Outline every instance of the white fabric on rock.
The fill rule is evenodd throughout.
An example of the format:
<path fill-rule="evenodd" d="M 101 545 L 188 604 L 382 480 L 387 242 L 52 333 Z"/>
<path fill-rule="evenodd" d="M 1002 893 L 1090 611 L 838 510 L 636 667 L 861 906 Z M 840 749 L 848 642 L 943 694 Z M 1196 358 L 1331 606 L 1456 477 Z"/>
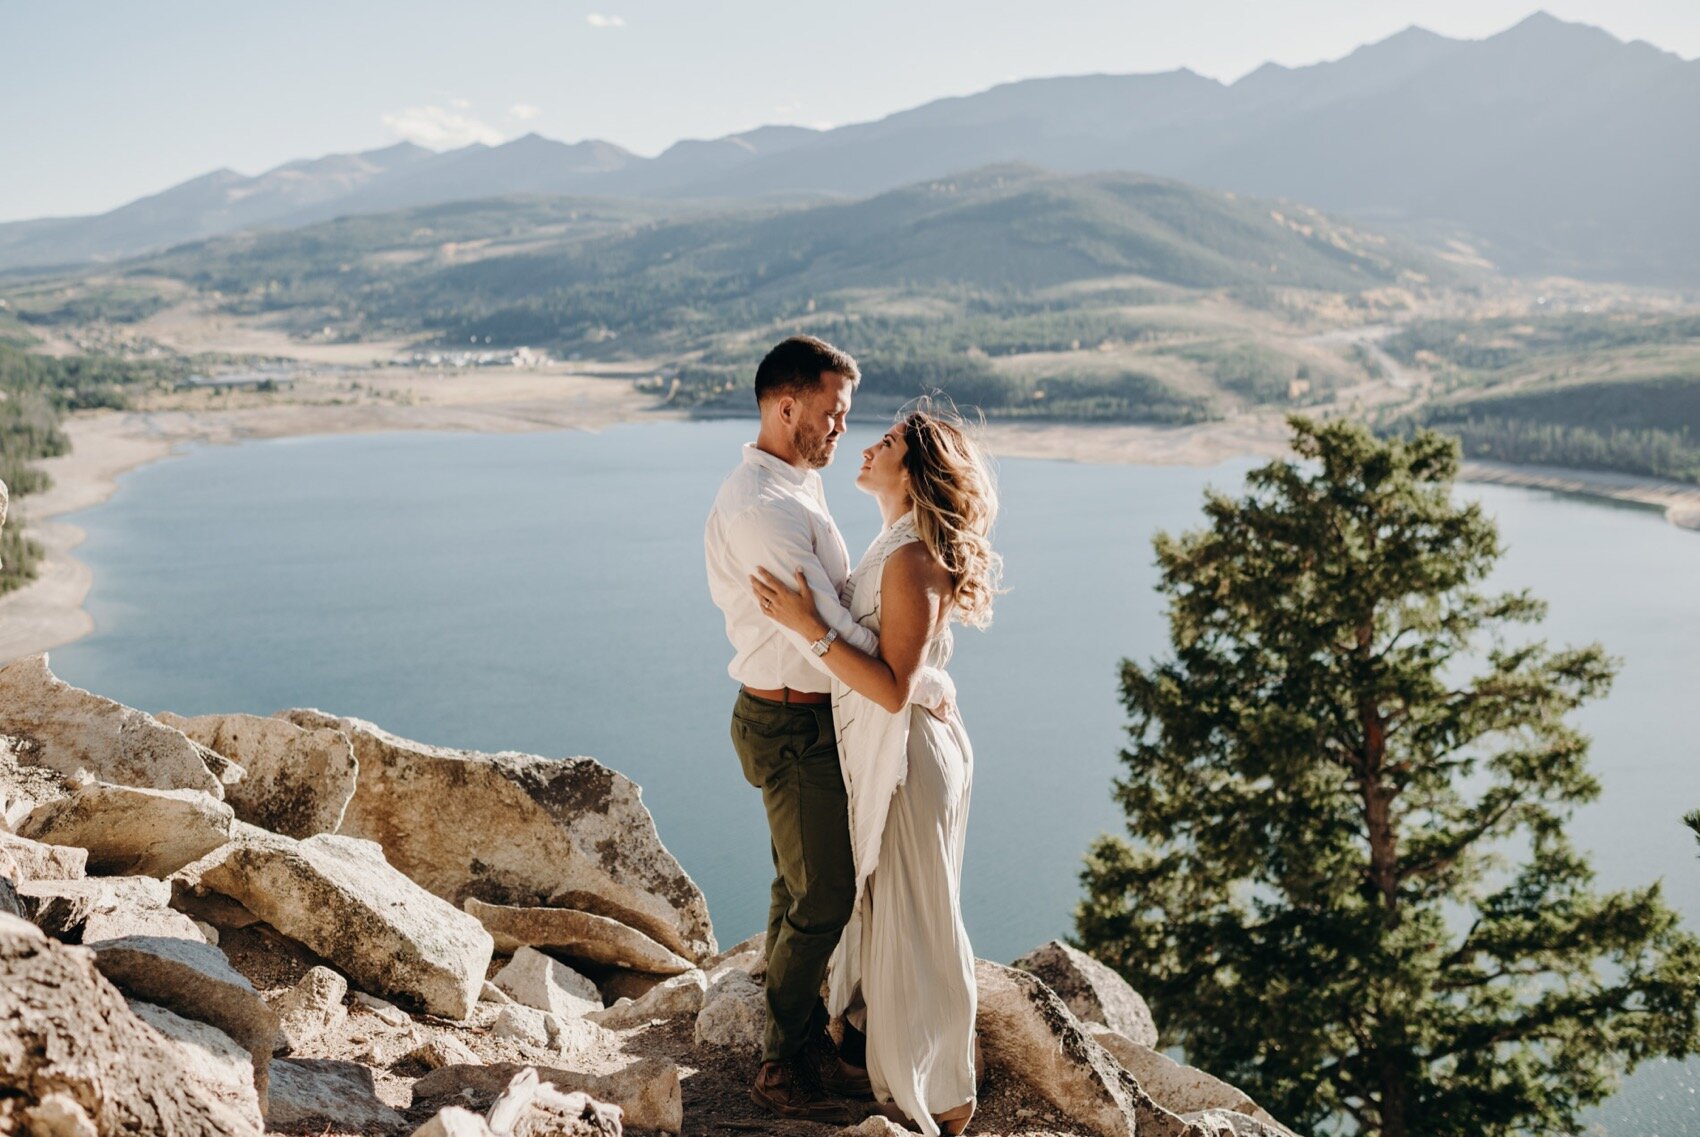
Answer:
<path fill-rule="evenodd" d="M 973 956 L 961 915 L 960 884 L 973 769 L 972 748 L 958 716 L 945 723 L 913 703 L 896 716 L 835 680 L 833 695 L 840 759 L 846 781 L 858 895 L 854 913 L 829 968 L 829 1010 L 840 1015 L 859 999 L 866 1007 L 868 1070 L 877 1097 L 894 1102 L 930 1137 L 940 1132 L 931 1115 L 953 1109 L 976 1097 L 972 1051 L 976 1003 Z M 874 632 L 879 631 L 881 580 L 885 561 L 894 550 L 918 538 L 911 515 L 904 515 L 877 536 L 850 579 L 846 598 L 852 617 Z M 942 670 L 948 662 L 953 641 L 948 627 L 928 642 L 925 664 Z"/>

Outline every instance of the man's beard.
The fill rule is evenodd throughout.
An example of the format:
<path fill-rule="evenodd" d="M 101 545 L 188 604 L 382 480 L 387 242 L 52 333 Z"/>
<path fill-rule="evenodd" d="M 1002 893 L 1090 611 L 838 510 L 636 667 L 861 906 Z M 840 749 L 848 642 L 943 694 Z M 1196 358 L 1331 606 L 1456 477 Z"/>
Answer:
<path fill-rule="evenodd" d="M 803 465 L 816 469 L 823 468 L 829 464 L 833 455 L 833 451 L 826 434 L 815 435 L 808 432 L 800 425 L 793 430 L 792 444 Z"/>

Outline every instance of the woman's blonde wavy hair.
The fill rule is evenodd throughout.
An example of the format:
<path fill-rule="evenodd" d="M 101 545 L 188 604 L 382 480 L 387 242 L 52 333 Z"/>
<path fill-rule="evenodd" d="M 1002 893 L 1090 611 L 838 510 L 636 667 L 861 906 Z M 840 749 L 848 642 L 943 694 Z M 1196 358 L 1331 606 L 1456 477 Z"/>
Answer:
<path fill-rule="evenodd" d="M 1001 592 L 1002 557 L 991 546 L 990 535 L 999 505 L 994 473 L 980 446 L 972 438 L 958 412 L 938 409 L 927 398 L 900 419 L 907 449 L 903 463 L 909 475 L 917 532 L 925 546 L 950 572 L 953 582 L 953 618 L 969 626 L 984 628 L 991 623 L 993 598 Z"/>

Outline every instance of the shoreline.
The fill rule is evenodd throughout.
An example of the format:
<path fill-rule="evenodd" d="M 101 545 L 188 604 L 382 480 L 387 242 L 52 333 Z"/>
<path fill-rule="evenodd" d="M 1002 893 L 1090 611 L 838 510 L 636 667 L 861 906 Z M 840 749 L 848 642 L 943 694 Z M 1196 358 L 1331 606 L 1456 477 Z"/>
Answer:
<path fill-rule="evenodd" d="M 87 636 L 95 626 L 84 605 L 93 582 L 92 571 L 72 554 L 87 534 L 62 517 L 108 501 L 125 473 L 176 454 L 187 444 L 230 444 L 261 439 L 418 430 L 458 430 L 482 433 L 524 433 L 564 429 L 597 430 L 616 424 L 645 421 L 690 421 L 690 415 L 663 407 L 619 380 L 580 374 L 527 375 L 450 390 L 434 387 L 431 402 L 282 403 L 223 408 L 85 412 L 65 420 L 72 453 L 38 463 L 54 480 L 50 490 L 15 501 L 8 524 L 24 523 L 45 552 L 36 581 L 0 598 L 0 664 L 47 651 Z M 1084 464 L 1211 465 L 1236 457 L 1276 457 L 1286 452 L 1287 427 L 1280 417 L 1244 416 L 1181 428 L 1124 424 L 988 423 L 983 435 L 997 457 L 1079 462 Z M 1613 500 L 1657 509 L 1676 527 L 1700 531 L 1700 486 L 1611 472 L 1465 461 L 1458 481 L 1516 486 Z M 423 389 L 402 383 L 399 388 L 413 394 Z"/>

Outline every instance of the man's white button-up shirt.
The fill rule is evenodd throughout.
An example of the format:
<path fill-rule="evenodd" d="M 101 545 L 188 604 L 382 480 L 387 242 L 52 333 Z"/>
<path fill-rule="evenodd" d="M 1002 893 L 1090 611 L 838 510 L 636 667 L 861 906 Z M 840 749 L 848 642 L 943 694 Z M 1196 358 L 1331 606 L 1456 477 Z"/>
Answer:
<path fill-rule="evenodd" d="M 779 625 L 762 611 L 747 580 L 760 565 L 790 584 L 798 567 L 803 570 L 823 620 L 847 642 L 869 654 L 877 654 L 877 635 L 855 623 L 839 599 L 850 570 L 845 542 L 826 508 L 819 472 L 793 466 L 751 444 L 744 445 L 742 463 L 722 482 L 704 532 L 710 596 L 725 615 L 727 635 L 736 653 L 727 671 L 740 684 L 760 689 L 788 688 L 810 692 L 830 692 L 832 676 L 801 636 Z"/>
<path fill-rule="evenodd" d="M 748 580 L 758 566 L 767 568 L 787 584 L 794 584 L 795 571 L 802 568 L 823 621 L 837 631 L 841 640 L 870 655 L 878 655 L 878 635 L 854 621 L 840 599 L 851 569 L 844 541 L 826 507 L 821 477 L 814 469 L 799 469 L 752 444 L 744 445 L 742 463 L 729 474 L 719 489 L 705 527 L 706 564 L 711 597 L 724 614 L 727 634 L 735 653 L 727 670 L 733 679 L 748 687 L 825 693 L 832 689 L 832 674 L 800 635 L 780 625 L 762 611 Z M 948 678 L 933 669 L 924 669 L 913 701 L 930 707 L 953 695 Z"/>

